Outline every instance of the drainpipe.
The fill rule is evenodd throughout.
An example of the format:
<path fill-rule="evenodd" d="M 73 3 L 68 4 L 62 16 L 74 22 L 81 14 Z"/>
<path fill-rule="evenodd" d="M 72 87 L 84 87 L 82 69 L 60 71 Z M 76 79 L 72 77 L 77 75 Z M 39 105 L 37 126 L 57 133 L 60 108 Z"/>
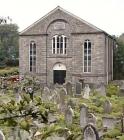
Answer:
<path fill-rule="evenodd" d="M 107 56 L 107 60 L 106 64 L 107 64 L 106 70 L 107 80 L 107 85 L 108 83 L 108 52 L 109 42 L 109 38 L 107 36 L 107 43 L 106 50 Z"/>
<path fill-rule="evenodd" d="M 46 86 L 47 84 L 47 32 L 46 34 Z"/>

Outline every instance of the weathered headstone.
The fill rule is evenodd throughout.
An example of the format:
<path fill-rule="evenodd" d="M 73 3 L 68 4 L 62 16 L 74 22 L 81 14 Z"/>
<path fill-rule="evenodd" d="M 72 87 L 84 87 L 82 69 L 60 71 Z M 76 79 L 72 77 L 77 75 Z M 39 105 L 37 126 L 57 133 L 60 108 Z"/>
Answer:
<path fill-rule="evenodd" d="M 72 83 L 71 82 L 67 82 L 66 85 L 67 95 L 73 96 L 71 95 L 73 95 L 72 88 Z"/>
<path fill-rule="evenodd" d="M 62 88 L 62 90 L 61 88 L 59 92 L 60 100 L 58 107 L 61 112 L 65 112 L 66 106 L 65 99 L 66 101 L 67 92 L 65 88 Z"/>
<path fill-rule="evenodd" d="M 81 95 L 81 92 L 82 86 L 80 82 L 76 82 L 76 95 Z"/>
<path fill-rule="evenodd" d="M 58 104 L 60 103 L 60 95 L 58 94 L 56 89 L 55 88 L 52 92 L 52 94 L 51 99 L 50 99 L 53 103 Z"/>
<path fill-rule="evenodd" d="M 2 131 L 0 129 L 0 140 L 5 140 L 5 137 Z"/>
<path fill-rule="evenodd" d="M 106 89 L 104 83 L 101 83 L 96 89 L 96 90 L 100 95 L 105 96 L 106 96 Z"/>
<path fill-rule="evenodd" d="M 70 107 L 72 106 L 68 106 L 66 111 L 65 112 L 65 120 L 67 125 L 71 125 L 73 121 L 73 119 L 74 113 L 72 108 Z"/>
<path fill-rule="evenodd" d="M 93 125 L 89 124 L 84 128 L 83 135 L 84 133 L 84 140 L 100 140 L 99 135 L 96 129 Z"/>
<path fill-rule="evenodd" d="M 84 88 L 84 91 L 83 98 L 88 99 L 89 99 L 89 97 L 91 89 L 90 89 L 88 84 L 86 84 Z"/>
<path fill-rule="evenodd" d="M 60 94 L 60 103 L 62 103 L 62 105 L 65 101 L 65 97 L 66 99 L 67 92 L 65 88 L 61 88 L 63 89 L 60 89 L 59 96 Z"/>
<path fill-rule="evenodd" d="M 50 100 L 51 92 L 50 94 L 50 89 L 48 87 L 44 87 L 42 95 L 42 100 L 45 101 L 49 101 Z"/>
<path fill-rule="evenodd" d="M 89 113 L 88 116 L 88 123 L 92 124 L 92 125 L 96 126 L 96 122 L 97 120 L 96 116 L 92 113 Z"/>
<path fill-rule="evenodd" d="M 108 114 L 111 113 L 112 109 L 112 105 L 110 101 L 108 100 L 106 100 L 104 104 L 104 108 L 103 106 L 104 110 L 104 113 Z"/>
<path fill-rule="evenodd" d="M 80 124 L 81 128 L 83 128 L 87 125 L 88 121 L 88 107 L 84 104 L 83 103 L 80 109 Z"/>
<path fill-rule="evenodd" d="M 117 123 L 118 121 L 116 118 L 112 117 L 102 117 L 102 119 L 103 127 L 109 129 L 113 129 Z"/>

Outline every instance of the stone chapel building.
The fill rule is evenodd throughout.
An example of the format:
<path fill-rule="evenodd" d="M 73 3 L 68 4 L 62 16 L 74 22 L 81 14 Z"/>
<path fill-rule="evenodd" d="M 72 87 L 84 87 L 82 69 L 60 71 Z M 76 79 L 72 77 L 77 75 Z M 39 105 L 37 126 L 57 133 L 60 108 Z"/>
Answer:
<path fill-rule="evenodd" d="M 82 79 L 86 83 L 99 83 L 101 82 L 106 84 L 113 79 L 113 49 L 115 45 L 115 40 L 108 34 L 102 30 L 89 23 L 74 15 L 68 12 L 62 8 L 58 6 L 53 10 L 27 28 L 20 33 L 19 48 L 19 54 L 20 58 L 19 59 L 20 75 L 36 75 L 43 83 L 48 85 L 57 83 L 62 84 L 68 81 L 74 83 Z"/>

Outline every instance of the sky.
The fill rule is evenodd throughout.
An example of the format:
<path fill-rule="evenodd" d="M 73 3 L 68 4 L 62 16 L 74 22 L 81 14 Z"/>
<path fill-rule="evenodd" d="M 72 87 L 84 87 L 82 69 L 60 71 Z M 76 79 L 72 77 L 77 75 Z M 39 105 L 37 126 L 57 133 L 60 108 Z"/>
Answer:
<path fill-rule="evenodd" d="M 58 6 L 59 6 L 68 11 L 88 22 L 105 31 L 111 35 L 115 35 L 118 36 L 124 33 L 124 0 L 0 0 L 0 15 L 1 17 L 5 17 L 10 16 L 8 17 L 12 18 L 12 22 L 17 24 L 19 27 L 19 31 L 23 30 L 27 27 L 32 24 L 39 19 Z"/>

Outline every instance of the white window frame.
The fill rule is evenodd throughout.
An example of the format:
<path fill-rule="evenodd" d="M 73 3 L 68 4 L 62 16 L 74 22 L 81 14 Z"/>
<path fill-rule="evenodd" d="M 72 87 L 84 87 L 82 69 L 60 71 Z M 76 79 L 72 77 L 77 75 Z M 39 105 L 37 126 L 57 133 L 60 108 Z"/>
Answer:
<path fill-rule="evenodd" d="M 83 72 L 86 73 L 91 73 L 92 71 L 92 44 L 90 40 L 88 39 L 84 41 L 83 46 Z M 86 64 L 87 62 L 86 66 L 85 65 L 84 61 L 85 63 L 85 57 L 84 59 L 85 55 L 85 51 L 84 53 L 85 49 L 85 43 L 87 43 L 87 51 L 86 58 L 87 56 Z M 89 45 L 89 42 L 91 45 L 91 50 L 90 57 L 91 55 L 91 60 L 88 59 L 89 53 L 88 54 L 89 47 L 88 49 Z M 89 67 L 88 62 L 91 61 L 91 64 Z M 90 71 L 87 69 L 90 67 Z M 86 70 L 85 72 L 85 66 L 86 67 Z"/>
<path fill-rule="evenodd" d="M 34 72 L 35 74 L 36 70 L 36 59 L 37 61 L 36 55 L 37 51 L 36 50 L 37 50 L 37 46 L 35 41 L 30 41 L 29 48 L 29 70 L 30 72 Z M 35 50 L 36 48 L 35 52 L 36 51 L 34 55 L 34 45 L 35 43 L 35 48 L 36 46 Z M 31 43 L 32 45 L 32 55 L 31 52 Z M 32 65 L 31 64 L 31 56 L 32 58 Z M 34 57 L 35 59 L 35 65 L 34 62 Z M 32 67 L 32 71 L 31 68 L 31 66 Z"/>
<path fill-rule="evenodd" d="M 63 35 L 57 35 L 53 36 L 52 40 L 52 54 L 61 54 L 67 54 L 67 37 Z M 53 42 L 54 44 L 53 40 L 55 37 L 55 43 L 54 45 Z M 61 44 L 62 42 L 62 53 L 61 52 Z M 59 42 L 57 42 L 57 38 L 59 37 Z M 54 52 L 54 46 L 55 44 L 55 53 Z M 58 48 L 57 43 L 59 43 L 59 47 Z M 61 36 L 62 38 L 63 41 L 61 42 Z M 65 46 L 66 43 L 66 47 Z M 66 39 L 66 42 L 65 41 Z M 58 49 L 58 50 L 57 51 L 57 49 Z"/>

